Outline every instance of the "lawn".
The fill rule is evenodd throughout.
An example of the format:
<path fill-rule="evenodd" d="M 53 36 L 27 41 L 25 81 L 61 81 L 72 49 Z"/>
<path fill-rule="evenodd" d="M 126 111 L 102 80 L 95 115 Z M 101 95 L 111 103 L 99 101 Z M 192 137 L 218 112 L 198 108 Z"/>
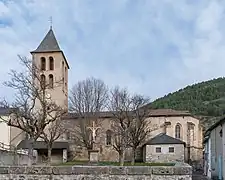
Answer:
<path fill-rule="evenodd" d="M 176 164 L 174 163 L 148 163 L 140 162 L 136 162 L 134 166 L 173 166 Z M 58 165 L 60 166 L 67 166 L 82 165 L 88 165 L 88 161 L 70 161 L 72 162 L 68 162 L 61 164 Z M 98 164 L 96 165 L 103 166 L 119 166 L 119 162 L 113 162 L 101 161 L 103 162 L 98 162 Z M 130 162 L 126 162 L 125 161 L 124 166 L 131 166 L 131 163 Z"/>

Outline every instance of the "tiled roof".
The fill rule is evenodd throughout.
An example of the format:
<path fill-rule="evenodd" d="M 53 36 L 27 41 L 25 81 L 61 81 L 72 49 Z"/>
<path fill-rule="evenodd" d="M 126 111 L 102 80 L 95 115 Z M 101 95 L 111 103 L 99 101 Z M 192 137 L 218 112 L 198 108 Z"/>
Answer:
<path fill-rule="evenodd" d="M 150 109 L 147 116 L 151 117 L 168 116 L 190 116 L 191 114 L 187 111 L 180 111 L 169 109 Z M 116 112 L 108 111 L 102 111 L 104 112 L 100 112 L 97 114 L 96 112 L 96 115 L 100 118 L 110 118 L 114 117 L 113 114 L 114 113 Z M 62 119 L 73 119 L 81 117 L 78 114 L 74 113 L 69 113 Z M 87 113 L 84 115 L 89 117 L 93 116 L 94 118 L 95 114 L 93 113 Z"/>
<path fill-rule="evenodd" d="M 174 116 L 178 115 L 180 116 L 185 115 L 183 116 L 187 115 L 191 115 L 190 114 L 188 111 L 184 111 L 169 109 L 151 109 L 149 115 L 152 116 Z"/>
<path fill-rule="evenodd" d="M 37 49 L 32 52 L 60 52 L 61 50 L 59 46 L 53 31 L 54 30 L 50 29 L 40 44 L 37 48 Z"/>
<path fill-rule="evenodd" d="M 159 134 L 148 141 L 145 145 L 150 145 L 165 144 L 184 144 L 186 143 L 180 140 L 167 135 L 163 133 L 161 133 Z"/>

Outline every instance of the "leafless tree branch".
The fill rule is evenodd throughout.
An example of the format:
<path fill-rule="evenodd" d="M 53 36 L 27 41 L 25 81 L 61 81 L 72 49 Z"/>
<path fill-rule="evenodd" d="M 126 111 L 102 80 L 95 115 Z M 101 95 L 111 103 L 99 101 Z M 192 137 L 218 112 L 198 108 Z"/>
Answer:
<path fill-rule="evenodd" d="M 108 106 L 109 111 L 113 114 L 112 126 L 113 132 L 113 148 L 118 152 L 119 156 L 120 165 L 123 166 L 124 162 L 124 154 L 126 149 L 127 149 L 129 142 L 129 129 L 131 121 L 129 121 L 130 111 L 130 104 L 131 106 L 130 96 L 129 92 L 125 89 L 120 89 L 119 87 L 115 87 L 117 88 L 112 89 L 110 94 L 110 98 Z"/>
<path fill-rule="evenodd" d="M 4 85 L 15 90 L 15 100 L 12 104 L 8 101 L 4 100 L 0 104 L 5 107 L 12 108 L 12 116 L 8 124 L 11 126 L 18 128 L 22 130 L 29 135 L 30 141 L 31 143 L 37 140 L 43 132 L 47 125 L 57 120 L 61 115 L 65 113 L 65 110 L 58 106 L 51 98 L 49 94 L 52 88 L 59 86 L 63 82 L 60 80 L 54 83 L 54 87 L 51 86 L 45 79 L 41 78 L 43 73 L 40 69 L 39 66 L 32 62 L 32 60 L 19 56 L 20 61 L 24 70 L 23 72 L 19 72 L 15 70 L 11 70 L 10 74 L 11 78 L 9 81 L 4 82 Z"/>
<path fill-rule="evenodd" d="M 69 101 L 70 111 L 74 113 L 78 120 L 77 126 L 75 128 L 75 138 L 82 146 L 87 148 L 88 149 L 92 149 L 93 147 L 93 138 L 91 138 L 89 126 L 91 126 L 93 120 L 98 127 L 101 123 L 100 119 L 99 121 L 101 111 L 103 111 L 106 106 L 108 94 L 108 89 L 104 82 L 102 80 L 96 79 L 92 77 L 93 78 L 87 78 L 86 80 L 80 81 L 76 84 L 73 87 L 70 94 Z"/>

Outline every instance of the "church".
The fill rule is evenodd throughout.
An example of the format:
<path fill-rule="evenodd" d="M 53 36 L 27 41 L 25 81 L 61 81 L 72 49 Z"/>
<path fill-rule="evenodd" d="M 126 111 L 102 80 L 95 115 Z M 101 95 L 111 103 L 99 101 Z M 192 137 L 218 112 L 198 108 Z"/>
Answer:
<path fill-rule="evenodd" d="M 198 162 L 202 160 L 202 128 L 198 119 L 188 112 L 186 111 L 180 111 L 169 109 L 156 109 L 154 110 L 150 110 L 147 120 L 151 122 L 151 128 L 155 128 L 155 130 L 151 132 L 151 138 L 147 140 L 145 144 L 140 147 L 136 157 L 146 162 L 177 161 L 183 161 L 187 162 L 194 161 Z M 59 105 L 68 109 L 68 79 L 69 63 L 64 53 L 60 48 L 52 28 L 50 29 L 35 51 L 31 52 L 33 62 L 41 68 L 41 72 L 40 77 L 51 84 L 60 79 L 63 79 L 63 83 L 56 88 L 51 89 L 49 93 L 52 99 Z M 74 142 L 70 131 L 75 127 L 79 120 L 79 117 L 71 113 L 66 113 L 68 114 L 61 119 L 65 122 L 65 127 L 68 131 L 54 143 L 52 153 L 52 162 L 55 163 L 64 162 L 74 160 L 88 160 L 88 151 L 84 148 L 79 146 Z M 101 112 L 100 117 L 102 124 L 97 137 L 97 148 L 99 152 L 99 161 L 118 161 L 118 154 L 113 148 L 112 132 L 110 123 L 113 117 L 111 112 Z M 35 144 L 34 148 L 37 152 L 37 162 L 40 163 L 44 161 L 41 156 L 47 153 L 47 146 L 43 142 L 39 141 Z M 22 149 L 26 149 L 26 142 L 22 138 L 17 147 Z M 129 148 L 125 154 L 125 160 L 129 162 L 131 155 Z"/>

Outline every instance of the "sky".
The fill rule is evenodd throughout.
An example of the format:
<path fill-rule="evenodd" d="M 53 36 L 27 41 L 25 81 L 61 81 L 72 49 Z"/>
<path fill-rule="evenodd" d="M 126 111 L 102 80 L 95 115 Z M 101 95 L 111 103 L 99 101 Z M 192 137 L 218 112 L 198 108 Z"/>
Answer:
<path fill-rule="evenodd" d="M 132 92 L 142 94 L 149 97 L 153 100 L 191 84 L 223 76 L 225 76 L 225 0 L 46 0 L 0 0 L 0 61 L 2 64 L 0 67 L 0 97 L 13 97 L 13 92 L 1 84 L 8 79 L 10 69 L 21 70 L 18 55 L 26 56 L 31 58 L 30 51 L 35 50 L 48 31 L 50 26 L 49 18 L 52 17 L 53 29 L 59 44 L 66 56 L 70 66 L 69 75 L 69 89 L 78 81 L 93 77 L 101 79 L 110 87 L 118 85 L 127 88 Z"/>

